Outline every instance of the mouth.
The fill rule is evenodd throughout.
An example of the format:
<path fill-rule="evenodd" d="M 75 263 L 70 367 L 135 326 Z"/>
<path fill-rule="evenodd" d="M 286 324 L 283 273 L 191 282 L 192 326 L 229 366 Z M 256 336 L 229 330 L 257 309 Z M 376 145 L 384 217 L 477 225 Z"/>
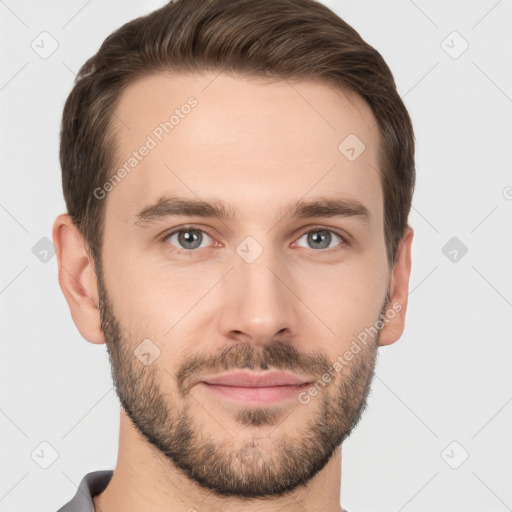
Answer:
<path fill-rule="evenodd" d="M 313 379 L 308 377 L 304 378 L 292 374 L 281 372 L 266 372 L 262 374 L 251 372 L 239 372 L 203 377 L 197 384 L 208 392 L 222 398 L 248 405 L 253 404 L 268 404 L 292 398 L 296 398 L 299 393 L 311 386 Z"/>

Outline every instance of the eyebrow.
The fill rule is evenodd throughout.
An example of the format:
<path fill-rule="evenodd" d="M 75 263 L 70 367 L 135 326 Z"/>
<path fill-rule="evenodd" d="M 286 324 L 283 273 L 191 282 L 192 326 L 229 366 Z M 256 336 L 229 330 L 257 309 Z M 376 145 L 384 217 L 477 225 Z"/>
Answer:
<path fill-rule="evenodd" d="M 171 217 L 186 216 L 194 217 L 215 218 L 235 221 L 239 220 L 239 215 L 235 208 L 218 199 L 205 200 L 163 196 L 154 203 L 145 207 L 136 214 L 134 225 L 148 224 Z M 316 217 L 357 217 L 368 223 L 370 214 L 367 208 L 360 202 L 352 199 L 325 198 L 321 197 L 310 201 L 299 200 L 280 211 L 282 220 Z"/>

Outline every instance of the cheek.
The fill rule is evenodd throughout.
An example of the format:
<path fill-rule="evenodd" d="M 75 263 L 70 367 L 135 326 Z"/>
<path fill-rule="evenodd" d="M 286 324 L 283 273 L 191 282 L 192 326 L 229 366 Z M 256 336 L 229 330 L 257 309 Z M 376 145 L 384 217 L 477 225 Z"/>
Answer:
<path fill-rule="evenodd" d="M 115 306 L 116 314 L 121 322 L 128 328 L 129 325 L 134 326 L 137 321 L 140 327 L 145 327 L 139 323 L 151 316 L 153 320 L 159 316 L 162 308 L 172 308 L 172 295 L 169 295 L 169 287 L 165 285 L 166 281 L 164 273 L 155 266 L 154 262 L 148 261 L 147 254 L 144 258 L 136 251 L 131 249 L 120 240 L 116 240 L 115 236 L 111 236 L 105 244 L 103 252 L 103 277 L 109 298 Z M 167 298 L 167 304 L 163 299 L 164 294 Z"/>
<path fill-rule="evenodd" d="M 298 292 L 304 303 L 329 329 L 321 329 L 326 333 L 328 338 L 333 334 L 341 344 L 349 343 L 352 338 L 375 323 L 383 305 L 388 284 L 387 267 L 379 260 L 373 261 L 365 261 L 361 257 L 357 262 L 330 266 L 310 265 L 300 278 Z"/>
<path fill-rule="evenodd" d="M 182 334 L 197 325 L 209 304 L 219 307 L 218 302 L 201 299 L 207 291 L 213 288 L 223 273 L 223 268 L 206 265 L 194 265 L 185 262 L 180 265 L 170 263 L 163 254 L 129 250 L 125 250 L 121 257 L 115 257 L 112 250 L 109 258 L 105 258 L 105 280 L 109 297 L 115 305 L 116 314 L 133 338 L 150 338 L 158 342 L 162 347 L 172 340 L 173 350 L 179 350 L 175 343 L 177 333 Z"/>

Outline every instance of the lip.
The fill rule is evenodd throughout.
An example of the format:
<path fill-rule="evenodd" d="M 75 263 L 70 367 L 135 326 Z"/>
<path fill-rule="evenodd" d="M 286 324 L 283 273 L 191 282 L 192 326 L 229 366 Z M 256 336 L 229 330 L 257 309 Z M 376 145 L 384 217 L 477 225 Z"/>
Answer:
<path fill-rule="evenodd" d="M 227 399 L 246 406 L 253 405 L 269 404 L 292 398 L 296 398 L 299 393 L 311 385 L 314 379 L 301 377 L 292 374 L 281 372 L 266 372 L 262 374 L 243 372 L 233 372 L 219 375 L 207 376 L 198 381 L 199 387 L 223 399 Z"/>
<path fill-rule="evenodd" d="M 249 372 L 237 371 L 216 375 L 203 377 L 200 381 L 208 384 L 215 385 L 258 388 L 280 386 L 299 386 L 314 381 L 310 378 L 303 378 L 293 374 L 282 372 L 267 372 L 258 374 L 254 372 Z"/>

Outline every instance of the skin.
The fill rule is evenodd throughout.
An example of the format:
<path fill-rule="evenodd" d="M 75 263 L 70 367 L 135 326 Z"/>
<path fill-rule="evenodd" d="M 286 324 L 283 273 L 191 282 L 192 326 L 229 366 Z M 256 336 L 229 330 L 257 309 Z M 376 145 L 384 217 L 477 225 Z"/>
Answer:
<path fill-rule="evenodd" d="M 198 103 L 127 176 L 106 195 L 102 277 L 98 282 L 83 238 L 66 213 L 56 219 L 52 232 L 59 265 L 59 282 L 81 335 L 92 344 L 107 343 L 117 392 L 122 404 L 118 460 L 110 485 L 93 501 L 97 511 L 288 511 L 297 510 L 340 512 L 342 442 L 356 425 L 364 409 L 379 347 L 398 341 L 404 329 L 411 261 L 412 228 L 406 228 L 393 268 L 387 262 L 383 224 L 383 198 L 378 169 L 379 134 L 372 111 L 360 97 L 314 81 L 274 82 L 216 74 L 174 75 L 163 73 L 138 79 L 125 90 L 116 109 L 117 163 L 120 167 L 168 115 L 194 97 Z M 306 405 L 294 397 L 266 406 L 246 406 L 226 400 L 194 382 L 207 374 L 244 369 L 260 374 L 277 369 L 318 379 L 347 351 L 358 334 L 371 326 L 395 304 L 395 313 L 342 368 Z M 168 217 L 136 225 L 136 214 L 165 195 L 204 200 L 218 198 L 237 211 L 237 219 L 190 216 Z M 282 218 L 290 203 L 324 197 L 358 202 L 366 208 L 369 216 Z M 337 149 L 341 141 L 352 132 L 367 146 L 357 159 L 351 162 Z M 178 252 L 193 245 L 170 231 L 190 225 L 202 233 L 201 245 L 187 253 Z M 159 349 L 159 356 L 147 366 L 132 352 L 147 338 Z M 250 263 L 236 251 L 240 247 L 263 251 Z M 327 248 L 319 243 L 318 234 L 328 235 Z M 250 235 L 259 246 L 241 244 Z"/>

